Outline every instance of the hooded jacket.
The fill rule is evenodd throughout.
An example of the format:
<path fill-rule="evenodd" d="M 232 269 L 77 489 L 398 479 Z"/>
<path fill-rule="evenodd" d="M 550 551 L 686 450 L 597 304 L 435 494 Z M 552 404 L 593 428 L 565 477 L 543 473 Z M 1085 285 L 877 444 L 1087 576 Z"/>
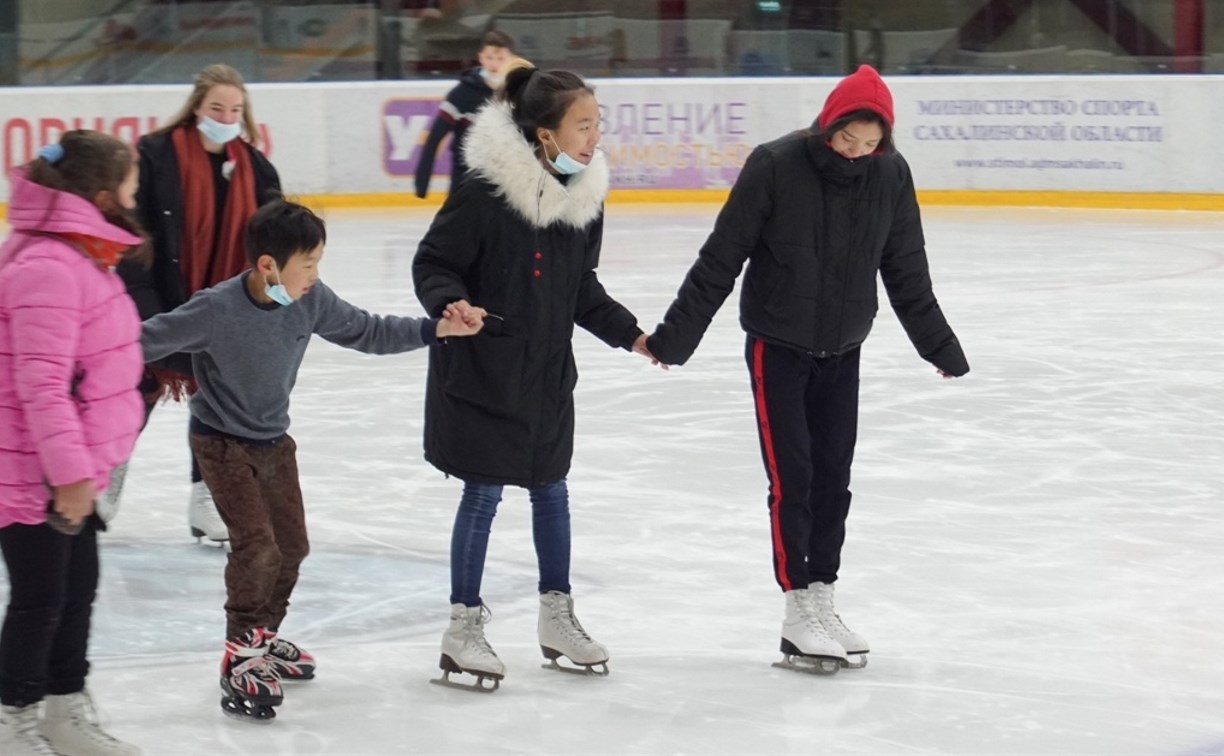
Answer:
<path fill-rule="evenodd" d="M 750 154 L 712 231 L 661 323 L 646 345 L 655 357 L 666 364 L 682 364 L 692 355 L 715 313 L 732 290 L 743 267 L 748 265 L 741 291 L 740 322 L 747 334 L 819 357 L 838 355 L 860 346 L 870 332 L 877 310 L 877 274 L 883 282 L 892 307 L 919 354 L 944 372 L 959 377 L 970 370 L 966 358 L 933 293 L 918 205 L 909 166 L 899 153 L 878 153 L 851 161 L 841 157 L 818 136 L 804 129 L 758 147 Z M 892 122 L 892 100 L 875 71 L 866 66 L 841 82 L 828 99 L 817 124 L 827 125 L 860 108 L 873 110 Z"/>
<path fill-rule="evenodd" d="M 471 174 L 447 199 L 420 245 L 413 266 L 416 294 L 429 314 L 439 316 L 448 303 L 464 299 L 489 311 L 482 333 L 431 348 L 425 412 L 425 456 L 436 468 L 467 481 L 534 487 L 560 480 L 569 472 L 573 446 L 574 418 L 573 391 L 578 377 L 571 344 L 575 324 L 583 327 L 611 346 L 629 349 L 641 332 L 633 315 L 605 292 L 596 275 L 602 238 L 603 202 L 610 181 L 606 159 L 598 151 L 587 168 L 564 183 L 546 171 L 512 119 L 508 104 L 494 102 L 481 111 L 469 132 L 465 152 Z"/>
<path fill-rule="evenodd" d="M 451 159 L 451 178 L 450 191 L 454 191 L 467 171 L 463 150 L 466 134 L 476 114 L 495 93 L 481 75 L 482 67 L 475 67 L 462 72 L 459 83 L 448 94 L 440 106 L 420 155 L 415 174 L 415 189 L 418 197 L 426 198 L 438 147 L 447 134 L 454 133 L 450 143 Z"/>
<path fill-rule="evenodd" d="M 22 168 L 12 172 L 12 191 L 8 220 L 14 231 L 0 248 L 0 429 L 0 525 L 45 523 L 48 502 L 54 497 L 51 488 L 92 478 L 99 491 L 107 487 L 111 470 L 129 457 L 144 417 L 143 402 L 136 388 L 143 370 L 139 318 L 120 278 L 97 263 L 59 235 L 69 234 L 131 247 L 142 239 L 107 222 L 95 205 L 77 196 L 29 182 Z"/>

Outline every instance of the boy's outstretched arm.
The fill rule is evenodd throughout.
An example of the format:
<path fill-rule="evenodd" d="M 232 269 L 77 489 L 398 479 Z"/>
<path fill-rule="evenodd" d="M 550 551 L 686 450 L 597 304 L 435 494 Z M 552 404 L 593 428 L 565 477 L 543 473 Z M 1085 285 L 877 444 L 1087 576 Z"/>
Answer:
<path fill-rule="evenodd" d="M 141 343 L 146 363 L 154 362 L 172 354 L 183 352 L 195 353 L 204 350 L 208 345 L 213 326 L 212 308 L 207 293 L 207 289 L 192 296 L 190 300 L 172 311 L 157 315 L 143 322 L 142 327 Z"/>

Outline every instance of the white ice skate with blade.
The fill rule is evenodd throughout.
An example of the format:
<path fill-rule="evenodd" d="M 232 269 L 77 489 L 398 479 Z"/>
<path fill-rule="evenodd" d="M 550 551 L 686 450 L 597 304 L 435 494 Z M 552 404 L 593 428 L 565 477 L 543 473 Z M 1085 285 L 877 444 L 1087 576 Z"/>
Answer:
<path fill-rule="evenodd" d="M 128 468 L 128 462 L 123 462 L 112 471 L 109 478 L 109 484 L 103 495 L 96 501 L 96 513 L 105 524 L 111 522 L 117 514 L 119 508 L 121 496 Z"/>
<path fill-rule="evenodd" d="M 541 593 L 538 626 L 538 636 L 542 653 L 549 661 L 543 668 L 580 674 L 605 676 L 609 674 L 607 663 L 609 657 L 607 649 L 589 636 L 575 616 L 573 608 L 573 600 L 570 595 L 555 591 Z M 557 662 L 563 655 L 579 667 L 563 666 Z"/>
<path fill-rule="evenodd" d="M 847 627 L 836 612 L 834 606 L 834 585 L 818 582 L 810 585 L 808 589 L 816 616 L 830 636 L 842 646 L 847 656 L 844 666 L 851 669 L 860 669 L 867 665 L 867 655 L 870 649 L 865 639 Z"/>
<path fill-rule="evenodd" d="M 39 704 L 36 703 L 22 707 L 0 706 L 0 754 L 7 756 L 58 756 L 40 731 L 40 722 L 38 714 Z"/>
<path fill-rule="evenodd" d="M 206 537 L 212 541 L 220 543 L 229 540 L 228 529 L 217 510 L 211 494 L 203 480 L 192 484 L 188 515 L 190 532 L 197 540 Z"/>
<path fill-rule="evenodd" d="M 142 752 L 138 747 L 118 740 L 102 730 L 98 722 L 99 718 L 90 696 L 85 690 L 77 693 L 46 696 L 44 718 L 40 725 L 43 734 L 54 752 L 63 756 L 139 756 Z"/>
<path fill-rule="evenodd" d="M 498 689 L 505 670 L 504 666 L 485 638 L 483 626 L 491 619 L 492 613 L 484 604 L 472 608 L 460 603 L 451 606 L 450 625 L 443 635 L 439 666 L 443 671 L 443 677 L 431 680 L 435 684 L 489 693 Z M 450 680 L 451 673 L 465 673 L 473 675 L 477 678 L 473 684 L 467 684 Z"/>
<path fill-rule="evenodd" d="M 780 648 L 784 656 L 782 661 L 774 663 L 775 667 L 823 675 L 836 674 L 846 661 L 845 649 L 832 638 L 817 617 L 810 593 L 804 589 L 786 591 L 786 614 L 782 628 Z"/>

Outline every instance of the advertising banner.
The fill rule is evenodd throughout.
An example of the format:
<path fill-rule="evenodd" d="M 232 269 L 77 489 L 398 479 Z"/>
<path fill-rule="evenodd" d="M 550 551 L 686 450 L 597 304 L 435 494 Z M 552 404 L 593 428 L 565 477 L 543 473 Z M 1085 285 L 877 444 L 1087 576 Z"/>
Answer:
<path fill-rule="evenodd" d="M 896 144 L 911 164 L 919 190 L 1224 193 L 1224 174 L 1217 170 L 1224 147 L 1209 130 L 1223 107 L 1224 76 L 1096 77 L 895 77 L 888 80 L 895 98 Z M 768 79 L 716 78 L 592 80 L 600 106 L 603 149 L 611 165 L 613 188 L 669 190 L 729 188 L 752 149 L 758 144 L 811 124 L 837 79 L 830 77 Z M 408 193 L 438 105 L 454 81 L 251 85 L 252 105 L 268 150 L 290 194 Z M 37 148 L 68 128 L 95 128 L 132 142 L 170 117 L 189 95 L 189 85 L 135 87 L 10 88 L 0 98 L 0 160 L 5 171 L 30 159 Z M 443 144 L 434 165 L 433 193 L 444 192 L 449 176 L 449 150 Z M 8 197 L 8 182 L 0 182 L 0 203 Z"/>

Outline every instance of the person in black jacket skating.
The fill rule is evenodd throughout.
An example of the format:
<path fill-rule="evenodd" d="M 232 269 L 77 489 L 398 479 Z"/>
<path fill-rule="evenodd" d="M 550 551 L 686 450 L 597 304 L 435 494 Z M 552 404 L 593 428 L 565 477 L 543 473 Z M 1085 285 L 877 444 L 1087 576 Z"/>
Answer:
<path fill-rule="evenodd" d="M 740 321 L 747 334 L 746 354 L 755 402 L 759 439 L 769 483 L 769 506 L 775 578 L 787 597 L 782 636 L 783 664 L 821 672 L 865 664 L 868 643 L 840 621 L 832 603 L 850 500 L 850 473 L 857 432 L 860 346 L 869 333 L 877 310 L 877 272 L 883 281 L 892 306 L 917 351 L 945 377 L 963 376 L 969 365 L 933 294 L 914 184 L 908 165 L 892 146 L 893 108 L 891 93 L 874 69 L 864 65 L 834 87 L 813 127 L 758 146 L 748 158 L 714 227 L 660 325 L 647 341 L 648 351 L 663 364 L 682 364 L 692 355 L 716 311 L 729 295 L 745 262 L 749 262 L 741 292 Z"/>
<path fill-rule="evenodd" d="M 415 175 L 415 190 L 419 199 L 427 196 L 437 150 L 447 134 L 454 133 L 450 144 L 451 156 L 451 176 L 450 191 L 454 191 L 467 171 L 462 149 L 467 130 L 476 114 L 502 86 L 504 75 L 515 58 L 512 39 L 504 32 L 490 31 L 482 38 L 482 45 L 477 55 L 479 66 L 466 70 L 461 74 L 459 83 L 447 94 L 433 122 L 420 156 Z"/>
<path fill-rule="evenodd" d="M 611 346 L 645 353 L 645 337 L 633 315 L 606 293 L 596 274 L 601 248 L 604 200 L 610 181 L 606 158 L 595 149 L 599 139 L 599 110 L 592 90 L 576 74 L 523 67 L 510 71 L 502 94 L 475 118 L 464 150 L 471 173 L 447 198 L 420 245 L 413 264 L 416 293 L 427 312 L 439 315 L 449 303 L 484 308 L 483 335 L 431 349 L 426 394 L 424 445 L 426 459 L 441 471 L 465 483 L 451 538 L 451 623 L 442 640 L 442 670 L 477 674 L 479 684 L 502 679 L 504 667 L 484 637 L 485 610 L 479 591 L 492 520 L 506 484 L 526 488 L 532 501 L 534 539 L 539 565 L 539 641 L 546 658 L 565 656 L 581 667 L 606 669 L 608 650 L 591 639 L 574 617 L 569 581 L 570 525 L 566 481 L 573 451 L 576 368 L 571 341 L 577 324 Z"/>
<path fill-rule="evenodd" d="M 178 113 L 163 127 L 141 138 L 138 143 L 140 183 L 137 195 L 137 216 L 151 236 L 152 267 L 125 260 L 117 268 L 143 320 L 179 307 L 195 293 L 241 273 L 247 267 L 244 236 L 247 222 L 258 207 L 281 195 L 278 172 L 259 149 L 259 134 L 241 73 L 226 64 L 212 64 L 197 73 L 192 92 Z M 189 354 L 177 354 L 151 365 L 142 388 L 148 414 L 163 397 L 182 399 L 195 390 Z M 220 542 L 229 538 L 193 454 L 187 524 L 192 535 Z M 116 507 L 127 466 L 116 472 L 104 505 Z"/>

